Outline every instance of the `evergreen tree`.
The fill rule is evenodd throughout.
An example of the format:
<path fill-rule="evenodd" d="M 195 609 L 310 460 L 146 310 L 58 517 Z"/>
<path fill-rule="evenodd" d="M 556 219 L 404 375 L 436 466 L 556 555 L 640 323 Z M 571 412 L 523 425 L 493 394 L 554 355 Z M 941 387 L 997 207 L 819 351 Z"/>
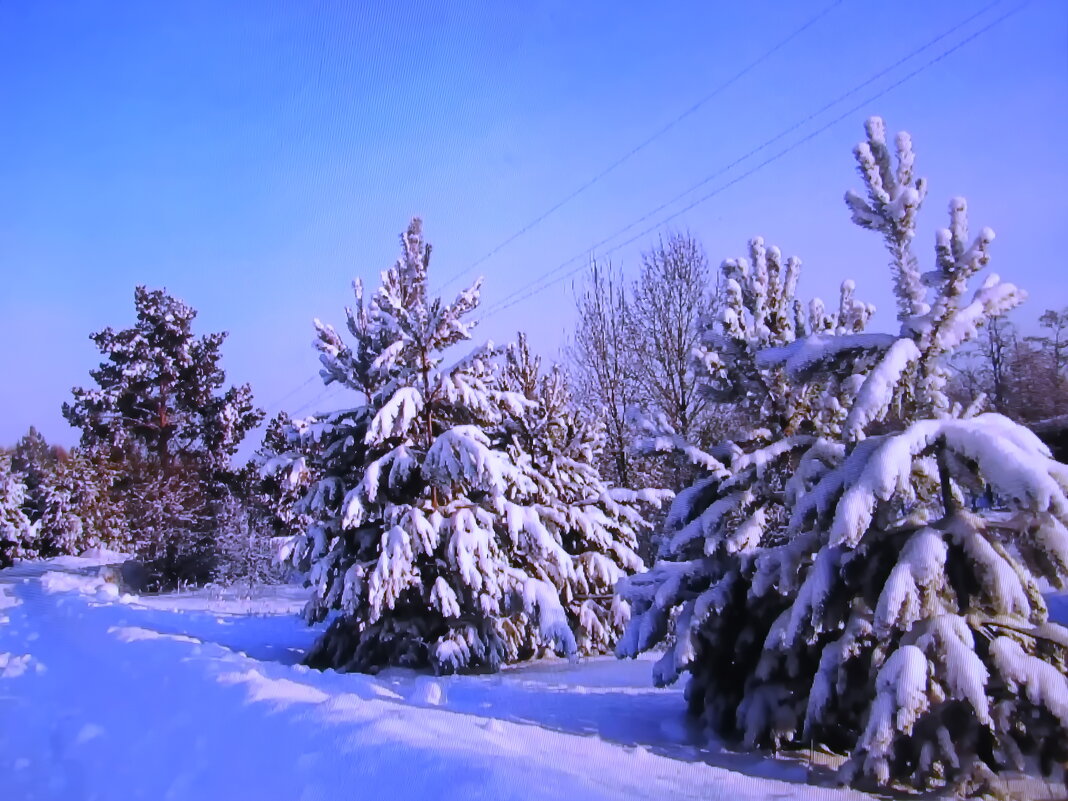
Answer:
<path fill-rule="evenodd" d="M 306 531 L 311 520 L 298 506 L 300 500 L 317 477 L 313 474 L 309 459 L 298 454 L 300 443 L 293 426 L 293 421 L 286 412 L 280 412 L 268 422 L 262 443 L 255 456 L 247 465 L 244 480 L 245 492 L 257 525 L 268 536 L 274 538 L 300 538 Z"/>
<path fill-rule="evenodd" d="M 536 488 L 534 509 L 570 558 L 571 567 L 548 577 L 557 588 L 582 653 L 603 652 L 613 646 L 629 616 L 629 608 L 613 591 L 618 580 L 644 567 L 638 552 L 638 533 L 649 526 L 638 504 L 659 506 L 672 495 L 666 491 L 613 488 L 603 481 L 596 466 L 607 445 L 604 426 L 587 420 L 573 404 L 566 378 L 557 365 L 542 374 L 539 359 L 530 352 L 526 336 L 520 333 L 517 342 L 505 350 L 499 384 L 503 390 L 520 395 L 528 401 L 519 412 L 505 421 L 506 447 L 514 462 L 522 466 Z M 518 550 L 515 557 L 529 574 L 539 575 L 541 553 Z"/>
<path fill-rule="evenodd" d="M 332 608 L 342 612 L 308 655 L 309 665 L 371 672 L 385 665 L 430 666 L 439 672 L 490 670 L 548 647 L 570 655 L 579 650 L 565 604 L 579 601 L 576 562 L 583 555 L 569 552 L 563 540 L 577 532 L 603 527 L 608 498 L 590 506 L 588 515 L 549 503 L 530 459 L 509 428 L 534 403 L 521 392 L 503 387 L 491 345 L 446 366 L 445 351 L 470 338 L 478 295 L 478 283 L 447 304 L 426 294 L 430 247 L 423 242 L 420 221 L 414 220 L 402 238 L 402 255 L 394 267 L 383 273 L 381 286 L 366 305 L 360 281 L 355 284 L 356 306 L 347 312 L 351 346 L 331 327 L 316 323 L 325 382 L 339 382 L 359 396 L 352 407 L 295 424 L 320 476 L 305 497 L 304 508 L 315 520 L 291 557 L 299 569 L 308 570 L 315 591 L 306 612 L 310 620 L 323 619 Z M 578 623 L 584 638 L 595 640 L 592 607 Z M 599 559 L 591 571 L 616 569 Z M 599 533 L 577 549 L 591 548 Z M 622 541 L 622 562 L 630 562 Z M 565 585 L 574 593 L 561 599 Z"/>
<path fill-rule="evenodd" d="M 24 509 L 31 522 L 36 522 L 42 517 L 44 501 L 42 485 L 46 483 L 48 474 L 54 470 L 59 459 L 54 448 L 50 447 L 43 436 L 35 427 L 31 426 L 27 434 L 16 443 L 11 455 L 12 469 L 22 475 L 26 491 Z"/>
<path fill-rule="evenodd" d="M 226 586 L 244 585 L 250 595 L 255 586 L 276 582 L 280 579 L 280 571 L 275 562 L 275 551 L 272 538 L 264 526 L 265 520 L 255 507 L 232 493 L 221 503 L 216 544 L 215 581 Z"/>
<path fill-rule="evenodd" d="M 0 568 L 10 566 L 15 560 L 27 558 L 33 554 L 36 530 L 25 511 L 26 488 L 21 474 L 12 469 L 11 455 L 0 449 Z"/>
<path fill-rule="evenodd" d="M 123 524 L 123 510 L 112 489 L 117 476 L 115 467 L 105 461 L 91 459 L 76 448 L 67 459 L 58 461 L 54 469 L 45 475 L 41 487 L 42 515 L 38 524 L 39 532 L 38 553 L 45 557 L 66 554 L 76 555 L 89 548 L 102 547 L 117 550 L 125 550 L 131 546 L 129 535 Z"/>
<path fill-rule="evenodd" d="M 140 285 L 135 291 L 136 323 L 133 327 L 116 332 L 109 327 L 90 336 L 106 359 L 90 373 L 98 387 L 73 389 L 74 403 L 64 404 L 63 414 L 72 425 L 82 430 L 82 447 L 112 455 L 133 452 L 144 458 L 152 458 L 164 469 L 175 461 L 194 462 L 224 472 L 245 434 L 262 420 L 262 412 L 253 407 L 251 390 L 247 384 L 222 390 L 226 376 L 219 363 L 225 332 L 195 337 L 191 328 L 197 311 L 162 290 L 150 290 Z"/>
<path fill-rule="evenodd" d="M 727 303 L 720 322 L 706 333 L 699 360 L 713 396 L 740 398 L 763 425 L 707 451 L 695 450 L 656 422 L 647 423 L 647 449 L 685 448 L 706 474 L 678 498 L 669 514 L 661 561 L 647 574 L 625 580 L 621 591 L 635 611 L 618 651 L 629 656 L 672 637 L 655 677 L 666 683 L 689 671 L 688 704 L 710 728 L 754 746 L 799 747 L 820 743 L 849 756 L 840 774 L 848 782 L 937 787 L 955 781 L 962 791 L 993 792 L 994 772 L 1037 752 L 1047 767 L 1068 758 L 1068 631 L 1050 622 L 1038 582 L 1068 585 L 1068 473 L 1033 434 L 1000 415 L 952 405 L 945 394 L 947 358 L 986 322 L 1018 305 L 1024 294 L 991 274 L 968 298 L 969 282 L 988 261 L 992 230 L 969 239 L 965 200 L 950 202 L 950 227 L 937 232 L 935 269 L 922 275 L 911 246 L 927 183 L 914 177 L 911 140 L 899 133 L 893 160 L 881 119 L 872 118 L 855 153 L 867 195 L 846 194 L 854 223 L 881 234 L 888 249 L 901 329 L 896 336 L 863 332 L 872 309 L 852 299 L 852 283 L 845 284 L 839 314 L 829 316 L 817 301 L 806 310 L 793 300 L 799 262 L 786 262 L 755 239 L 750 259 L 724 263 Z M 965 502 L 988 485 L 1010 502 L 1014 515 L 973 515 Z"/>
<path fill-rule="evenodd" d="M 262 419 L 263 412 L 254 408 L 249 385 L 224 388 L 225 374 L 219 363 L 224 332 L 195 337 L 191 327 L 197 312 L 180 300 L 161 290 L 135 289 L 136 324 L 120 331 L 107 328 L 90 336 L 106 358 L 91 374 L 97 387 L 73 389 L 74 401 L 62 407 L 68 421 L 82 430 L 81 445 L 88 459 L 120 469 L 110 490 L 122 504 L 123 521 L 136 554 L 148 563 L 158 586 L 209 580 L 214 570 L 212 551 L 215 522 L 213 515 L 231 485 L 237 482 L 229 462 L 245 434 Z"/>
<path fill-rule="evenodd" d="M 71 463 L 59 463 L 44 479 L 40 485 L 41 499 L 41 516 L 38 523 L 39 529 L 38 554 L 44 558 L 62 554 L 77 554 L 89 546 L 81 510 L 75 496 L 81 488 L 78 474 Z"/>
<path fill-rule="evenodd" d="M 164 472 L 154 459 L 140 459 L 133 457 L 123 463 L 124 479 L 118 491 L 132 552 L 146 565 L 146 587 L 156 591 L 207 583 L 214 577 L 219 549 L 217 539 L 222 518 L 221 500 L 226 490 L 218 485 L 205 486 L 198 466 L 173 461 Z"/>

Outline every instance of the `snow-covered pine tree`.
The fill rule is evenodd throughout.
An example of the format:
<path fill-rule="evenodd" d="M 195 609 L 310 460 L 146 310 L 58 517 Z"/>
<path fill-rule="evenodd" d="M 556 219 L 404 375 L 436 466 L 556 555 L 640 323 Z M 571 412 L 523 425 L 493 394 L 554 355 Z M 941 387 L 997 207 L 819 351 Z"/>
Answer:
<path fill-rule="evenodd" d="M 26 488 L 22 475 L 12 469 L 11 454 L 0 448 L 0 568 L 10 566 L 16 560 L 26 558 L 33 554 L 36 529 L 25 512 Z"/>
<path fill-rule="evenodd" d="M 70 424 L 82 430 L 82 446 L 90 450 L 103 450 L 109 454 L 121 454 L 131 450 L 167 466 L 173 461 L 196 462 L 216 470 L 228 470 L 230 459 L 246 433 L 262 419 L 262 412 L 254 408 L 249 385 L 224 388 L 225 374 L 219 364 L 225 333 L 214 333 L 196 337 L 191 330 L 197 311 L 167 292 L 138 286 L 135 290 L 137 321 L 133 327 L 117 331 L 109 327 L 90 336 L 106 359 L 90 374 L 98 387 L 73 389 L 74 402 L 65 404 L 62 411 Z"/>
<path fill-rule="evenodd" d="M 281 577 L 271 536 L 265 524 L 265 519 L 251 503 L 232 493 L 221 502 L 221 511 L 216 515 L 217 529 L 215 540 L 216 556 L 214 578 L 220 584 L 230 586 L 243 586 L 250 596 L 256 586 L 278 582 Z"/>
<path fill-rule="evenodd" d="M 154 459 L 139 460 L 135 457 L 123 462 L 124 475 L 128 480 L 119 488 L 123 517 L 133 554 L 144 563 L 147 572 L 146 586 L 153 591 L 205 584 L 214 577 L 219 551 L 217 540 L 221 518 L 222 487 L 209 485 L 206 493 L 200 468 L 175 460 L 162 472 Z"/>
<path fill-rule="evenodd" d="M 90 374 L 97 387 L 73 389 L 74 401 L 62 407 L 68 422 L 82 430 L 81 445 L 87 456 L 96 462 L 122 466 L 121 477 L 111 489 L 123 503 L 124 523 L 139 558 L 158 562 L 152 567 L 160 584 L 208 580 L 211 575 L 211 505 L 221 500 L 234 477 L 229 462 L 246 433 L 261 421 L 263 412 L 254 408 L 249 385 L 225 387 L 225 373 L 219 364 L 225 332 L 195 336 L 192 329 L 196 311 L 164 290 L 135 289 L 136 324 L 119 332 L 108 328 L 90 335 L 105 358 Z"/>
<path fill-rule="evenodd" d="M 581 415 L 573 403 L 565 375 L 556 364 L 542 374 L 540 358 L 531 353 L 525 334 L 519 333 L 516 343 L 506 347 L 498 380 L 502 390 L 520 395 L 529 402 L 504 422 L 506 448 L 513 461 L 523 468 L 536 489 L 529 504 L 553 539 L 555 553 L 572 561 L 569 568 L 561 561 L 558 569 L 546 572 L 542 550 L 515 549 L 513 559 L 529 574 L 542 576 L 556 586 L 582 654 L 604 652 L 613 647 L 629 617 L 629 606 L 613 593 L 618 580 L 645 567 L 638 555 L 638 533 L 649 526 L 641 505 L 658 507 L 673 496 L 668 490 L 613 488 L 603 481 L 596 466 L 601 460 L 606 443 L 604 427 Z"/>
<path fill-rule="evenodd" d="M 22 475 L 26 490 L 24 508 L 31 522 L 35 523 L 42 517 L 44 501 L 42 485 L 46 482 L 48 474 L 54 470 L 58 461 L 56 449 L 49 446 L 43 435 L 32 425 L 28 432 L 16 444 L 11 454 L 12 469 Z"/>
<path fill-rule="evenodd" d="M 571 521 L 556 519 L 559 508 L 547 503 L 528 454 L 513 444 L 507 425 L 534 403 L 520 392 L 502 386 L 493 346 L 480 347 L 452 364 L 444 362 L 447 349 L 470 339 L 473 323 L 468 318 L 478 305 L 478 284 L 460 293 L 451 304 L 427 297 L 427 277 L 430 249 L 424 242 L 420 222 L 414 219 L 402 239 L 402 255 L 394 267 L 382 273 L 382 284 L 366 304 L 361 282 L 355 282 L 356 307 L 347 310 L 350 345 L 331 327 L 317 322 L 324 381 L 341 384 L 355 394 L 353 407 L 296 423 L 303 441 L 302 455 L 320 475 L 303 503 L 315 520 L 290 556 L 298 569 L 309 570 L 314 593 L 305 615 L 319 621 L 335 608 L 342 612 L 307 656 L 309 665 L 370 672 L 386 665 L 429 666 L 439 672 L 490 670 L 549 646 L 561 654 L 574 654 L 579 648 L 558 588 L 569 585 L 578 596 L 575 556 L 564 547 L 562 531 Z M 608 569 L 606 562 L 587 559 L 593 570 Z M 628 542 L 612 540 L 611 547 L 627 549 Z"/>
<path fill-rule="evenodd" d="M 45 474 L 40 485 L 42 502 L 42 515 L 38 523 L 39 538 L 37 550 L 42 557 L 66 554 L 76 555 L 89 548 L 102 547 L 122 551 L 130 546 L 129 532 L 125 529 L 122 505 L 114 496 L 112 488 L 117 472 L 115 466 L 104 460 L 92 460 L 79 449 L 74 449 L 68 457 L 57 461 L 53 470 Z"/>
<path fill-rule="evenodd" d="M 950 227 L 937 233 L 935 269 L 922 275 L 911 246 L 927 183 L 914 177 L 911 139 L 899 133 L 892 156 L 881 119 L 872 118 L 855 153 L 867 195 L 846 194 L 855 223 L 881 234 L 889 251 L 901 330 L 896 336 L 864 333 L 871 309 L 852 300 L 852 283 L 844 284 L 842 309 L 832 318 L 814 301 L 806 317 L 793 298 L 797 273 L 755 239 L 749 261 L 725 262 L 727 307 L 697 353 L 715 397 L 740 396 L 761 427 L 707 452 L 688 450 L 707 475 L 678 497 L 669 516 L 661 561 L 648 573 L 624 581 L 621 591 L 634 613 L 618 652 L 629 656 L 674 636 L 655 678 L 664 683 L 689 670 L 688 703 L 709 727 L 753 746 L 798 747 L 820 743 L 848 756 L 840 775 L 847 782 L 937 787 L 953 782 L 968 792 L 992 791 L 995 772 L 1037 753 L 1047 768 L 1068 760 L 1068 630 L 1049 622 L 1039 582 L 1068 585 L 1068 472 L 1030 432 L 999 415 L 954 407 L 946 400 L 946 358 L 975 335 L 984 321 L 1017 306 L 1024 294 L 991 274 L 969 295 L 968 283 L 988 261 L 992 230 L 970 239 L 964 199 L 950 202 Z M 1012 514 L 973 514 L 967 502 L 988 485 L 1010 502 Z M 656 423 L 647 423 L 646 448 L 690 448 Z"/>
<path fill-rule="evenodd" d="M 299 454 L 300 443 L 291 418 L 286 412 L 280 412 L 269 421 L 261 445 L 246 467 L 243 485 L 258 526 L 270 537 L 290 539 L 307 531 L 311 519 L 298 508 L 298 503 L 316 478 L 306 457 Z"/>
<path fill-rule="evenodd" d="M 41 498 L 41 516 L 38 522 L 39 537 L 37 547 L 38 554 L 44 558 L 62 554 L 79 554 L 82 550 L 100 543 L 90 541 L 83 523 L 81 509 L 76 497 L 79 490 L 78 481 L 79 477 L 70 462 L 65 461 L 56 464 L 53 470 L 44 476 L 39 486 Z"/>

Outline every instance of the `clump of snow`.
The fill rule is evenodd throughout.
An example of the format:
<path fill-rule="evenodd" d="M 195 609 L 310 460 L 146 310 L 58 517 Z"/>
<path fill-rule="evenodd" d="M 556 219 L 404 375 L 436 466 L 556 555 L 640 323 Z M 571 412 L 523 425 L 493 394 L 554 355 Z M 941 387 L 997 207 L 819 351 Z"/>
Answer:
<path fill-rule="evenodd" d="M 427 677 L 420 677 L 415 683 L 412 691 L 408 697 L 408 701 L 414 704 L 432 706 L 440 706 L 446 701 L 446 693 L 442 681 Z"/>
<path fill-rule="evenodd" d="M 120 594 L 116 585 L 106 582 L 102 577 L 95 575 L 84 575 L 66 572 L 51 571 L 44 574 L 41 578 L 42 589 L 48 594 L 65 593 L 75 593 L 92 596 L 102 595 L 109 598 L 117 598 Z"/>
<path fill-rule="evenodd" d="M 0 652 L 0 678 L 15 678 L 21 676 L 32 666 L 39 672 L 43 671 L 44 667 L 41 663 L 37 662 L 30 654 L 16 655 L 9 653 Z"/>

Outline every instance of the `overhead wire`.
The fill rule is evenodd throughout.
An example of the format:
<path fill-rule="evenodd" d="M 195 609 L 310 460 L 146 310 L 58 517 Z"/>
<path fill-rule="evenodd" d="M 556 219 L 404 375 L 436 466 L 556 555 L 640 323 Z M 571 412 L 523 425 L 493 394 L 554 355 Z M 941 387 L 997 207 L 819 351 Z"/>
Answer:
<path fill-rule="evenodd" d="M 470 272 L 531 230 L 564 206 L 589 189 L 678 125 L 795 39 L 845 1 L 835 0 L 725 81 L 719 84 L 710 92 L 677 115 L 668 122 L 529 222 L 503 240 L 468 266 L 452 274 L 439 285 L 438 292 Z"/>
<path fill-rule="evenodd" d="M 893 69 L 892 65 L 812 114 L 706 178 L 627 225 L 490 305 L 482 315 L 484 320 L 536 295 L 585 268 L 585 264 L 563 271 L 580 259 L 587 258 L 598 248 L 610 242 L 658 213 L 783 137 Z M 1024 1 L 897 80 L 798 140 L 708 193 L 635 235 L 603 252 L 606 257 L 660 228 L 786 155 L 938 63 L 1017 13 L 1029 4 L 1030 0 Z M 926 44 L 894 64 L 898 66 L 960 28 L 1003 1 L 997 0 Z"/>

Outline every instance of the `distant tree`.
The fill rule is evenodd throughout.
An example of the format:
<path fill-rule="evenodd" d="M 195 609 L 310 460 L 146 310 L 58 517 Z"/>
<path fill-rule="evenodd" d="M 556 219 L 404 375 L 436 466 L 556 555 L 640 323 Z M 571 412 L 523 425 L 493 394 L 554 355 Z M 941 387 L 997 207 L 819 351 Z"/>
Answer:
<path fill-rule="evenodd" d="M 48 445 L 44 437 L 35 427 L 31 426 L 27 434 L 16 443 L 11 455 L 12 469 L 22 475 L 26 490 L 25 511 L 31 521 L 35 523 L 41 518 L 43 511 L 42 485 L 46 482 L 48 474 L 55 470 L 59 457 L 56 449 Z"/>
<path fill-rule="evenodd" d="M 0 568 L 10 566 L 16 560 L 27 558 L 33 554 L 35 549 L 35 528 L 25 511 L 26 487 L 21 473 L 12 470 L 11 455 L 7 452 L 0 449 Z"/>
<path fill-rule="evenodd" d="M 318 477 L 313 471 L 313 460 L 301 452 L 302 446 L 294 428 L 294 422 L 286 412 L 280 412 L 269 421 L 260 447 L 246 468 L 244 481 L 246 494 L 257 526 L 268 536 L 275 538 L 303 537 L 311 520 L 308 516 L 298 508 L 299 501 Z"/>
<path fill-rule="evenodd" d="M 62 407 L 67 420 L 82 431 L 81 446 L 90 459 L 124 467 L 112 490 L 122 499 L 125 525 L 138 555 L 153 563 L 158 583 L 207 581 L 212 572 L 213 506 L 237 479 L 229 461 L 246 433 L 261 421 L 263 412 L 254 408 L 249 385 L 224 388 L 225 374 L 219 363 L 225 333 L 194 336 L 192 326 L 196 311 L 168 293 L 139 286 L 135 291 L 136 323 L 130 328 L 116 331 L 109 327 L 90 336 L 106 359 L 91 373 L 97 387 L 73 389 L 74 400 Z"/>
<path fill-rule="evenodd" d="M 197 312 L 164 290 L 135 289 L 136 324 L 118 332 L 109 327 L 90 336 L 106 359 L 90 374 L 98 386 L 92 389 L 74 388 L 74 403 L 65 403 L 62 410 L 68 422 L 82 431 L 82 447 L 120 457 L 129 451 L 156 461 L 164 472 L 176 461 L 225 471 L 244 435 L 262 420 L 263 412 L 254 408 L 251 390 L 247 384 L 223 390 L 226 375 L 219 364 L 225 332 L 195 337 L 191 327 Z"/>
<path fill-rule="evenodd" d="M 1027 337 L 1027 341 L 1038 350 L 1044 363 L 1042 373 L 1038 383 L 1046 400 L 1042 413 L 1044 417 L 1053 417 L 1068 413 L 1068 307 L 1059 311 L 1046 310 L 1039 319 L 1040 326 L 1047 332 L 1043 335 Z"/>
<path fill-rule="evenodd" d="M 953 397 L 967 403 L 983 394 L 991 408 L 1016 420 L 1035 423 L 1068 413 L 1068 311 L 1058 313 L 1048 309 L 1039 319 L 1040 325 L 1048 334 L 1022 337 L 1012 323 L 1005 319 L 993 319 L 970 346 L 962 349 L 954 360 L 955 374 L 951 390 Z"/>
<path fill-rule="evenodd" d="M 639 403 L 643 408 L 661 413 L 675 432 L 688 441 L 707 441 L 714 421 L 709 413 L 709 400 L 701 391 L 697 373 L 693 366 L 692 352 L 699 344 L 702 322 L 713 314 L 717 296 L 711 271 L 700 243 L 690 234 L 673 233 L 642 255 L 641 271 L 632 288 L 631 315 L 632 332 L 629 339 L 634 351 Z M 676 460 L 664 477 L 667 486 L 677 490 L 694 478 L 685 460 Z"/>
<path fill-rule="evenodd" d="M 194 466 L 173 460 L 164 472 L 154 459 L 132 456 L 122 464 L 124 480 L 119 486 L 124 521 L 133 554 L 146 566 L 146 588 L 157 591 L 205 584 L 214 578 L 219 552 L 219 534 L 222 523 L 222 500 L 227 489 L 223 486 L 203 484 L 201 472 Z"/>
<path fill-rule="evenodd" d="M 68 457 L 57 462 L 53 470 L 46 474 L 41 485 L 42 511 L 38 523 L 39 537 L 37 545 L 38 555 L 45 557 L 66 554 L 76 555 L 89 548 L 100 547 L 123 551 L 131 546 L 130 532 L 126 529 L 123 505 L 112 489 L 120 473 L 117 466 L 104 460 L 93 460 L 76 448 Z"/>
<path fill-rule="evenodd" d="M 249 594 L 259 585 L 278 582 L 282 578 L 281 571 L 276 562 L 276 552 L 272 538 L 266 528 L 263 516 L 258 514 L 255 506 L 236 494 L 229 494 L 221 503 L 221 508 L 217 518 L 216 555 L 214 581 L 229 586 L 243 585 Z"/>
<path fill-rule="evenodd" d="M 634 488 L 640 480 L 631 449 L 633 437 L 627 414 L 639 399 L 639 384 L 634 335 L 633 309 L 620 273 L 612 265 L 593 262 L 585 284 L 577 299 L 578 320 L 568 352 L 571 379 L 576 397 L 585 406 L 600 417 L 606 432 L 606 446 L 599 466 L 609 482 L 616 486 Z"/>

